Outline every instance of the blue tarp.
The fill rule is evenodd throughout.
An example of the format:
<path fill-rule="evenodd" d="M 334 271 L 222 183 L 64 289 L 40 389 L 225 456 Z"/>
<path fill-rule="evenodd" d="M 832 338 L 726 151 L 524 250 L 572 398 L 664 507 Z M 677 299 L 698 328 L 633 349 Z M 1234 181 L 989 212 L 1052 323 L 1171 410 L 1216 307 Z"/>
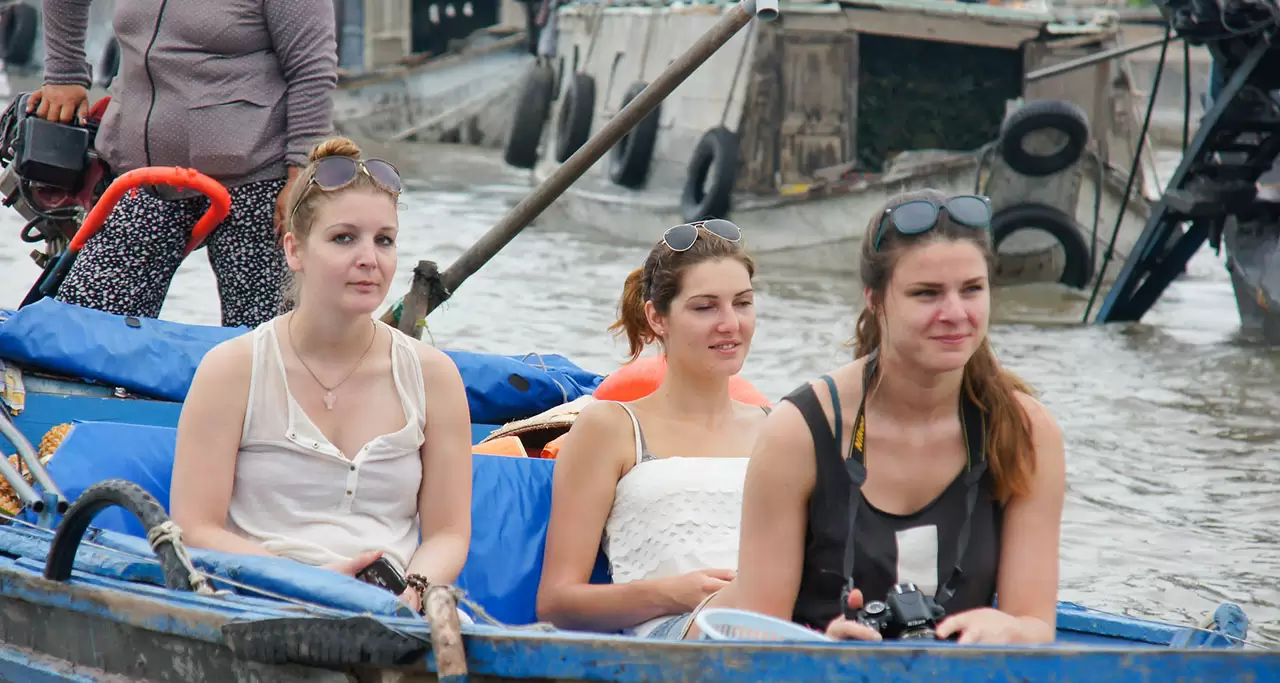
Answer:
<path fill-rule="evenodd" d="M 535 607 L 551 501 L 553 460 L 501 456 L 473 455 L 472 536 L 469 555 L 457 585 L 495 618 L 508 624 L 527 624 L 536 620 Z M 168 510 L 175 430 L 170 428 L 101 422 L 76 423 L 48 465 L 49 474 L 71 501 L 91 485 L 107 479 L 127 479 L 144 488 Z M 92 526 L 137 537 L 145 536 L 140 524 L 122 508 L 111 507 L 99 513 Z M 607 563 L 600 554 L 591 580 L 608 583 Z M 281 592 L 280 580 L 269 588 Z M 291 597 L 306 598 L 293 591 Z"/>
<path fill-rule="evenodd" d="M 122 387 L 144 396 L 182 402 L 201 358 L 216 344 L 245 333 L 249 329 L 184 324 L 156 319 L 128 317 L 62 303 L 48 297 L 0 319 L 0 356 L 54 372 Z M 446 350 L 458 367 L 467 390 L 472 423 L 499 424 L 528 417 L 592 392 L 604 377 L 584 370 L 562 356 L 531 354 L 525 357 Z"/>

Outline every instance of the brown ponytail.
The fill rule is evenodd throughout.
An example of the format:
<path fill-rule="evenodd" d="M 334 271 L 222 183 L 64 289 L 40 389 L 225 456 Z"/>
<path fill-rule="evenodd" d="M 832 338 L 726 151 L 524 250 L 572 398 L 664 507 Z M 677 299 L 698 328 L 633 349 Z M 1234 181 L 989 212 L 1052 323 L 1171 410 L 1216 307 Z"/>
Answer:
<path fill-rule="evenodd" d="M 644 268 L 640 267 L 631 272 L 624 281 L 623 293 L 618 305 L 618 320 L 608 328 L 616 334 L 624 333 L 627 338 L 629 346 L 629 362 L 638 358 L 646 345 L 654 341 L 655 336 L 645 314 L 644 279 Z"/>
<path fill-rule="evenodd" d="M 1017 396 L 1019 392 L 1033 396 L 1034 390 L 1025 381 L 1000 366 L 989 340 L 985 338 L 965 366 L 962 388 L 983 411 L 987 421 L 987 456 L 996 496 L 1006 504 L 1010 498 L 1027 494 L 1035 467 L 1035 454 L 1030 422 Z M 927 189 L 896 195 L 872 216 L 863 239 L 860 263 L 860 275 L 863 285 L 873 293 L 856 320 L 855 357 L 863 357 L 880 345 L 882 338 L 879 322 L 874 312 L 875 301 L 882 301 L 894 267 L 902 253 L 913 246 L 937 240 L 971 241 L 982 250 L 990 271 L 994 270 L 995 256 L 990 244 L 988 232 L 953 223 L 945 211 L 940 212 L 935 228 L 916 235 L 905 235 L 889 226 L 881 236 L 879 250 L 874 248 L 882 218 L 888 209 L 916 199 L 930 199 L 942 204 L 947 196 L 936 190 Z"/>
<path fill-rule="evenodd" d="M 679 293 L 685 271 L 703 262 L 727 259 L 737 260 L 746 268 L 749 278 L 754 276 L 754 262 L 739 243 L 727 241 L 696 224 L 699 233 L 691 248 L 681 252 L 674 252 L 661 240 L 652 248 L 643 265 L 630 273 L 624 282 L 623 293 L 618 305 L 618 320 L 607 328 L 616 335 L 625 334 L 629 344 L 629 361 L 637 360 L 646 345 L 658 339 L 650 325 L 645 312 L 645 302 L 652 302 L 660 315 L 669 315 L 671 303 Z"/>
<path fill-rule="evenodd" d="M 859 314 L 856 324 L 854 345 L 855 351 L 855 358 L 860 358 L 868 354 L 880 345 L 880 333 L 878 321 L 871 306 L 867 305 Z"/>

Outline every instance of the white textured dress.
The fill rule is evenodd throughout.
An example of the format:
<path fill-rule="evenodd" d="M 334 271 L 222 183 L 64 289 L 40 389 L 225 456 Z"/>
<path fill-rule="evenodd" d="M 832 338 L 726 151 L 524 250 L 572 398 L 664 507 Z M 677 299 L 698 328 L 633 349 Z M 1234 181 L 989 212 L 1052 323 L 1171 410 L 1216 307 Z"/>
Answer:
<path fill-rule="evenodd" d="M 749 458 L 701 457 L 654 457 L 647 451 L 638 419 L 628 406 L 620 403 L 632 420 L 636 445 L 636 464 L 617 484 L 613 506 L 606 521 L 603 548 L 609 562 L 613 583 L 620 583 L 673 576 L 704 569 L 737 569 L 743 485 Z M 676 615 L 665 615 L 635 626 L 630 632 L 641 637 L 647 636 L 657 625 Z"/>

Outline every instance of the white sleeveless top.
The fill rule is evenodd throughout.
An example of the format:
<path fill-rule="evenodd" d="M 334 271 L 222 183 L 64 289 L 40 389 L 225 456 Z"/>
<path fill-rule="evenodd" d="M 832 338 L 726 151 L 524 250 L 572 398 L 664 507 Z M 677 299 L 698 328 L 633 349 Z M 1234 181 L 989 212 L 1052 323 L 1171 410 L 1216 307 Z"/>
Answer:
<path fill-rule="evenodd" d="M 274 320 L 261 325 L 252 332 L 253 356 L 252 378 L 228 514 L 228 528 L 273 553 L 314 566 L 351 558 L 367 550 L 380 550 L 403 573 L 420 542 L 418 496 L 422 475 L 420 448 L 424 440 L 425 391 L 420 360 L 408 337 L 383 323 L 376 323 L 391 332 L 391 369 L 407 423 L 397 432 L 375 437 L 348 460 L 311 421 L 289 391 Z"/>
<path fill-rule="evenodd" d="M 627 405 L 619 403 L 631 416 L 636 444 L 636 464 L 617 484 L 612 509 L 606 521 L 603 548 L 609 562 L 613 583 L 620 583 L 678 575 L 701 569 L 737 569 L 742 495 L 748 458 L 702 457 L 655 457 L 647 453 L 638 420 Z M 666 615 L 636 626 L 631 632 L 642 637 L 673 615 Z"/>

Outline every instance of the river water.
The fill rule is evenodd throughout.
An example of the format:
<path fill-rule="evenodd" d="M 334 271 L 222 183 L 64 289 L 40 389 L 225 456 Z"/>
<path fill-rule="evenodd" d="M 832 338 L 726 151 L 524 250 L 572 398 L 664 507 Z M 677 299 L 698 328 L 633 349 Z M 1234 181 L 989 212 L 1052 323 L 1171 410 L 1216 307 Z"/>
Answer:
<path fill-rule="evenodd" d="M 1064 429 L 1068 456 L 1068 492 L 1063 524 L 1060 597 L 1104 610 L 1183 623 L 1195 622 L 1224 600 L 1239 603 L 1252 618 L 1250 642 L 1273 648 L 1280 639 L 1280 469 L 1275 406 L 1280 405 L 1280 353 L 1240 337 L 1235 305 L 1221 260 L 1206 248 L 1141 325 L 1080 326 L 1087 295 L 1049 285 L 997 290 L 992 339 L 1004 363 L 1033 383 Z M 588 227 L 543 222 L 526 231 L 469 281 L 430 320 L 430 337 L 441 347 L 500 353 L 558 352 L 601 374 L 618 367 L 626 348 L 607 334 L 624 276 L 644 258 L 646 248 L 619 245 Z M 447 266 L 513 206 L 531 186 L 527 174 L 505 168 L 495 153 L 448 147 L 409 146 L 391 155 L 411 179 L 403 200 L 397 297 L 407 288 L 414 263 L 426 257 Z M 860 294 L 853 281 L 771 269 L 757 276 L 758 329 L 744 375 L 772 399 L 845 361 Z M 218 303 L 211 270 L 202 251 L 186 261 L 176 277 L 161 317 L 189 323 L 218 324 Z M 0 213 L 0 305 L 15 306 L 38 274 L 16 232 L 21 225 L 14 211 Z"/>

